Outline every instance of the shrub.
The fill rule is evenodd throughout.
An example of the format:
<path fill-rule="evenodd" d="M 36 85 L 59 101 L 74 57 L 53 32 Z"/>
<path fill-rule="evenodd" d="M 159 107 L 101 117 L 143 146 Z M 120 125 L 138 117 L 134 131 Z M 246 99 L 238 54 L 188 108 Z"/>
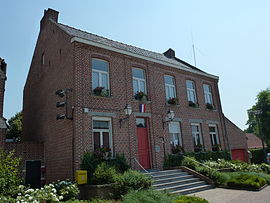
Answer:
<path fill-rule="evenodd" d="M 79 190 L 76 184 L 69 180 L 63 180 L 55 183 L 54 186 L 56 190 L 58 195 L 63 197 L 63 201 L 65 201 L 69 200 L 74 199 L 78 196 L 79 192 Z"/>
<path fill-rule="evenodd" d="M 194 170 L 196 170 L 196 167 L 199 167 L 199 165 L 196 161 L 194 157 L 184 157 L 184 159 L 182 161 L 182 165 Z"/>
<path fill-rule="evenodd" d="M 263 149 L 250 149 L 250 151 L 252 155 L 251 162 L 257 164 L 259 164 L 264 163 L 264 159 L 265 155 L 264 154 Z M 266 150 L 265 148 L 266 152 L 270 152 L 270 148 L 266 148 Z"/>
<path fill-rule="evenodd" d="M 107 162 L 108 165 L 115 167 L 115 168 L 119 173 L 123 173 L 129 169 L 130 169 L 130 167 L 123 153 L 121 154 L 117 154 L 116 153 L 115 158 L 109 159 Z"/>
<path fill-rule="evenodd" d="M 232 177 L 232 178 L 228 180 L 227 185 L 231 187 L 249 188 L 254 189 L 258 189 L 266 184 L 266 180 L 257 176 L 252 175 L 248 174 L 239 174 L 238 176 Z"/>
<path fill-rule="evenodd" d="M 87 170 L 88 183 L 91 184 L 93 181 L 93 174 L 98 165 L 102 163 L 103 162 L 105 162 L 107 165 L 115 167 L 116 170 L 120 173 L 122 173 L 128 170 L 130 167 L 127 162 L 124 156 L 124 154 L 116 154 L 115 158 L 105 159 L 101 158 L 93 153 L 89 152 L 88 152 L 84 154 L 82 159 L 81 162 L 81 169 L 83 170 Z"/>
<path fill-rule="evenodd" d="M 172 203 L 209 203 L 208 201 L 199 197 L 191 196 L 179 196 L 179 197 L 172 201 Z"/>
<path fill-rule="evenodd" d="M 266 182 L 269 186 L 270 182 L 270 175 L 264 174 L 264 173 L 250 172 L 245 172 L 245 174 L 247 174 L 255 176 L 260 177 L 266 180 Z M 241 174 L 239 173 L 234 173 L 237 174 Z"/>
<path fill-rule="evenodd" d="M 167 156 L 166 154 L 163 165 L 166 169 L 166 167 L 170 167 L 181 166 L 182 164 L 183 156 L 180 154 L 168 154 Z"/>
<path fill-rule="evenodd" d="M 97 168 L 95 170 L 93 178 L 93 183 L 97 185 L 113 183 L 115 181 L 115 177 L 117 173 L 115 169 L 112 167 L 110 167 L 105 163 L 104 162 L 97 166 Z"/>
<path fill-rule="evenodd" d="M 142 190 L 138 191 L 132 191 L 127 194 L 123 197 L 123 203 L 170 203 L 176 198 L 175 195 L 172 195 L 168 193 L 160 191 L 148 190 Z"/>
<path fill-rule="evenodd" d="M 186 156 L 193 157 L 198 161 L 203 162 L 201 161 L 213 160 L 215 161 L 219 159 L 231 160 L 230 152 L 226 151 L 218 151 L 212 152 L 214 151 L 209 151 L 207 152 L 187 152 L 183 154 Z"/>
<path fill-rule="evenodd" d="M 0 149 L 0 194 L 4 196 L 12 196 L 18 193 L 18 187 L 21 182 L 20 173 L 19 174 L 20 159 L 14 156 L 14 152 L 4 152 L 4 151 Z"/>
<path fill-rule="evenodd" d="M 114 187 L 115 191 L 114 194 L 115 198 L 119 198 L 123 195 L 127 194 L 129 190 L 136 190 L 147 189 L 151 187 L 152 183 L 152 179 L 148 176 L 139 172 L 131 170 L 129 170 L 122 174 L 116 176 L 116 183 Z"/>
<path fill-rule="evenodd" d="M 270 174 L 270 165 L 263 163 L 259 165 L 261 166 L 260 167 L 263 172 L 267 174 Z"/>

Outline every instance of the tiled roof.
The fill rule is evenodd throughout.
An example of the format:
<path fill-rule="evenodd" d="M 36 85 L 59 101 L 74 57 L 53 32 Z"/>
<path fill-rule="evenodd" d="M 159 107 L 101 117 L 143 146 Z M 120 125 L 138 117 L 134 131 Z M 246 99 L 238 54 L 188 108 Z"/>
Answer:
<path fill-rule="evenodd" d="M 121 50 L 138 55 L 145 57 L 151 58 L 156 60 L 168 63 L 182 68 L 187 70 L 191 70 L 192 72 L 199 73 L 217 78 L 219 77 L 207 73 L 175 57 L 176 58 L 168 58 L 163 54 L 150 51 L 144 49 L 129 45 L 116 41 L 108 39 L 104 37 L 100 36 L 68 26 L 60 23 L 56 23 L 56 22 L 52 20 L 50 21 L 54 23 L 64 31 L 71 36 L 101 44 L 107 46 Z"/>
<path fill-rule="evenodd" d="M 262 143 L 261 139 L 254 134 L 252 133 L 246 133 L 248 148 L 262 148 Z"/>

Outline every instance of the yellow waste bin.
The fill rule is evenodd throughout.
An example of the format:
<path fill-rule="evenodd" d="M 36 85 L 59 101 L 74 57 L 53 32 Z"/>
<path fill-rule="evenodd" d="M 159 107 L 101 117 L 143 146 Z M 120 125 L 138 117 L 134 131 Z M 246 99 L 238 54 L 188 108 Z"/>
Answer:
<path fill-rule="evenodd" d="M 75 179 L 78 185 L 79 184 L 87 184 L 87 171 L 85 170 L 77 170 L 75 174 Z"/>

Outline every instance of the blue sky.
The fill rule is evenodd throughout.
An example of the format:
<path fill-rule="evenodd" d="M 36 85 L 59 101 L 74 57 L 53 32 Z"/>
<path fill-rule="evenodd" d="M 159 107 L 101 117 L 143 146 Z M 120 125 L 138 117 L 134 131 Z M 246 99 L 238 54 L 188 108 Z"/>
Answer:
<path fill-rule="evenodd" d="M 270 14 L 270 1 L 262 0 L 258 1 L 246 0 L 209 1 L 159 0 L 138 0 L 134 1 L 120 0 L 93 0 L 89 1 L 49 0 L 32 0 L 22 1 L 10 0 L 6 1 L 0 0 L 1 9 L 0 16 L 1 21 L 0 36 L 0 56 L 6 60 L 8 67 L 4 106 L 4 117 L 9 118 L 22 109 L 23 88 L 29 68 L 39 31 L 39 23 L 45 9 L 52 8 L 60 12 L 59 22 L 96 34 L 125 43 L 149 50 L 162 53 L 171 48 L 175 50 L 177 57 L 194 64 L 192 52 L 192 42 L 195 46 L 197 66 L 206 72 L 220 76 L 219 87 L 224 114 L 242 129 L 246 128 L 247 115 L 246 110 L 255 103 L 255 98 L 258 92 L 270 86 L 270 50 L 270 28 L 269 24 Z"/>

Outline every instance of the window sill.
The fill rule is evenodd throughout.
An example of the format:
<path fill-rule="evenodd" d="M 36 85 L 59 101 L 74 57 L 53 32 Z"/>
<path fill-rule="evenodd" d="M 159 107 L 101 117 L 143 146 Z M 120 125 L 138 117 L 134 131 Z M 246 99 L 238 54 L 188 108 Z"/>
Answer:
<path fill-rule="evenodd" d="M 107 99 L 105 98 L 109 99 L 114 97 L 112 95 L 108 96 L 101 96 L 93 94 L 89 95 L 95 98 L 102 98 Z"/>
<path fill-rule="evenodd" d="M 146 100 L 146 101 L 141 100 L 133 99 L 134 102 L 136 102 L 144 104 L 150 104 L 152 102 L 150 100 Z"/>
<path fill-rule="evenodd" d="M 206 108 L 207 111 L 217 112 L 217 109 L 210 109 Z"/>
<path fill-rule="evenodd" d="M 170 104 L 166 103 L 165 102 L 166 106 L 175 107 L 180 107 L 180 105 L 178 104 Z"/>

